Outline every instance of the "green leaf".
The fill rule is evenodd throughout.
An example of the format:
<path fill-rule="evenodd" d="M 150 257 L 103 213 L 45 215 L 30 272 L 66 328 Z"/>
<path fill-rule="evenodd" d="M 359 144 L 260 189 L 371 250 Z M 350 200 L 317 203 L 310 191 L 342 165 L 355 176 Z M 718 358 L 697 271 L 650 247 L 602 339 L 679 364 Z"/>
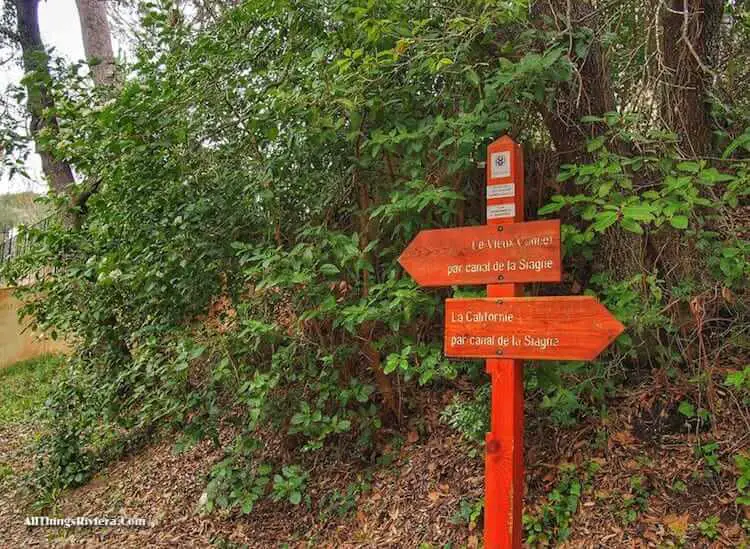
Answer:
<path fill-rule="evenodd" d="M 686 401 L 681 401 L 678 407 L 678 412 L 683 415 L 689 418 L 695 417 L 696 412 L 694 406 L 690 402 Z"/>
<path fill-rule="evenodd" d="M 737 148 L 742 147 L 750 149 L 750 127 L 745 132 L 732 141 L 722 154 L 722 158 L 725 159 L 732 155 L 732 154 Z"/>
<path fill-rule="evenodd" d="M 320 272 L 325 275 L 334 275 L 340 272 L 339 268 L 332 264 L 324 264 L 319 267 Z"/>
<path fill-rule="evenodd" d="M 561 202 L 554 202 L 544 206 L 538 210 L 538 215 L 545 215 L 556 212 L 560 210 L 564 204 Z"/>
<path fill-rule="evenodd" d="M 644 230 L 640 224 L 632 219 L 628 218 L 623 218 L 621 222 L 622 227 L 629 231 L 639 235 L 644 234 Z"/>
<path fill-rule="evenodd" d="M 746 373 L 750 374 L 750 367 L 745 371 L 738 371 L 732 372 L 728 374 L 725 379 L 725 384 L 736 389 L 741 389 L 745 383 Z"/>
<path fill-rule="evenodd" d="M 635 205 L 627 206 L 623 208 L 623 216 L 626 218 L 632 219 L 636 221 L 650 222 L 654 219 L 653 212 L 653 206 L 646 204 L 639 204 Z"/>
<path fill-rule="evenodd" d="M 468 68 L 467 70 L 466 68 L 466 77 L 469 82 L 474 85 L 478 87 L 480 84 L 480 78 L 477 72 L 472 68 Z"/>
<path fill-rule="evenodd" d="M 295 491 L 290 494 L 289 499 L 290 503 L 294 505 L 299 505 L 302 499 L 302 495 L 299 491 Z"/>
<path fill-rule="evenodd" d="M 204 352 L 205 352 L 206 348 L 205 346 L 196 346 L 190 353 L 190 360 L 194 360 L 201 356 Z"/>
<path fill-rule="evenodd" d="M 587 152 L 593 152 L 603 147 L 604 141 L 604 136 L 601 136 L 590 140 L 587 145 Z"/>
<path fill-rule="evenodd" d="M 677 164 L 676 168 L 680 171 L 696 174 L 700 169 L 700 164 L 696 162 L 692 161 L 684 161 Z"/>
<path fill-rule="evenodd" d="M 675 228 L 680 230 L 688 228 L 688 217 L 683 215 L 676 215 L 671 218 L 670 221 L 671 226 Z"/>
<path fill-rule="evenodd" d="M 612 225 L 617 221 L 618 215 L 618 211 L 605 211 L 600 213 L 595 216 L 595 221 L 592 226 L 594 230 L 598 232 L 602 232 Z"/>
<path fill-rule="evenodd" d="M 613 187 L 613 183 L 611 182 L 607 182 L 602 184 L 599 188 L 597 192 L 598 197 L 603 198 L 609 195 Z"/>

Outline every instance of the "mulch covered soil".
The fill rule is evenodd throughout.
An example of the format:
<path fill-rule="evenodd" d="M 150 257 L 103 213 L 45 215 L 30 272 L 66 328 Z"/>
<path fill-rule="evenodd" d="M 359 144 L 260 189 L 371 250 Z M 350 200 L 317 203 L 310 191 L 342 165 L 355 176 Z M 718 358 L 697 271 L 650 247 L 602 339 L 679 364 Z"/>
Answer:
<path fill-rule="evenodd" d="M 425 392 L 413 417 L 380 448 L 376 463 L 367 465 L 321 453 L 304 466 L 310 471 L 309 500 L 298 506 L 263 501 L 248 515 L 218 512 L 206 516 L 196 512 L 211 466 L 223 457 L 207 441 L 176 455 L 173 440 L 162 441 L 109 467 L 87 485 L 62 495 L 51 515 L 63 517 L 84 516 L 122 516 L 147 518 L 151 526 L 141 529 L 90 529 L 28 528 L 23 525 L 25 496 L 0 479 L 0 547 L 50 546 L 125 547 L 304 547 L 445 547 L 480 547 L 482 525 L 468 522 L 466 510 L 483 495 L 482 454 L 441 422 L 438 415 L 451 395 Z M 697 434 L 680 431 L 684 422 L 672 420 L 650 390 L 634 390 L 614 404 L 606 420 L 597 418 L 570 430 L 556 430 L 544 421 L 530 416 L 527 427 L 527 512 L 538 516 L 544 506 L 555 504 L 548 496 L 559 482 L 561 464 L 573 464 L 585 486 L 564 547 L 740 547 L 748 541 L 740 525 L 746 512 L 734 503 L 736 492 L 731 455 L 750 446 L 750 432 L 742 414 L 732 409 L 733 423 L 718 423 L 713 431 Z M 28 429 L 0 433 L 0 463 L 11 463 L 18 472 L 29 468 L 28 441 L 34 433 Z M 707 463 L 694 452 L 699 440 L 718 442 L 719 470 L 707 475 Z M 713 542 L 700 534 L 697 524 L 713 514 L 721 518 Z M 640 495 L 641 506 L 632 521 L 626 519 L 632 495 Z M 632 477 L 643 476 L 639 494 L 634 494 Z M 267 450 L 271 453 L 284 453 L 283 445 L 272 443 Z"/>

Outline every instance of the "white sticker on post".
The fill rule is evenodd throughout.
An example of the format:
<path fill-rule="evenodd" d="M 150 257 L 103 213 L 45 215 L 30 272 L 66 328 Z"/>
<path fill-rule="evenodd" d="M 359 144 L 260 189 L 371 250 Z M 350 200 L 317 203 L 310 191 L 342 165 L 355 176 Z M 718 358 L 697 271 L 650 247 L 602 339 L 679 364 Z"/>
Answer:
<path fill-rule="evenodd" d="M 515 203 L 507 204 L 493 205 L 487 206 L 487 220 L 493 219 L 515 217 Z"/>
<path fill-rule="evenodd" d="M 492 185 L 487 185 L 486 189 L 487 199 L 509 197 L 515 197 L 515 183 L 506 183 L 508 184 Z"/>
<path fill-rule="evenodd" d="M 500 178 L 509 177 L 511 174 L 511 151 L 499 151 L 491 154 L 491 178 Z"/>

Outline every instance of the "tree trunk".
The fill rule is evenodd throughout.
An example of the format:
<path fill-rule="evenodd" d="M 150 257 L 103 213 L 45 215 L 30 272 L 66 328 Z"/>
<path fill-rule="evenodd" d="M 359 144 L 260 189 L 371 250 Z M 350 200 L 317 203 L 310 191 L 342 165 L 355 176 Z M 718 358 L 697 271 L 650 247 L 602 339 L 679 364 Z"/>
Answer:
<path fill-rule="evenodd" d="M 391 380 L 383 369 L 379 352 L 373 344 L 374 322 L 365 322 L 359 328 L 358 332 L 361 354 L 367 361 L 375 377 L 375 382 L 387 408 L 400 421 L 399 406 Z M 360 240 L 360 249 L 365 250 L 370 242 L 370 231 L 369 218 L 370 201 L 368 184 L 360 178 L 359 165 L 355 165 L 352 177 L 353 186 L 358 192 Z M 362 296 L 366 297 L 369 293 L 370 282 L 368 269 L 363 269 L 362 288 Z M 361 137 L 365 118 L 363 116 L 360 129 L 360 134 L 355 145 L 355 155 L 359 163 Z"/>
<path fill-rule="evenodd" d="M 723 14 L 723 0 L 671 0 L 661 4 L 661 41 L 662 63 L 665 73 L 662 83 L 660 98 L 660 112 L 666 126 L 677 134 L 688 155 L 699 156 L 707 154 L 711 147 L 711 129 L 710 106 L 707 101 L 707 93 L 710 88 L 715 49 Z"/>
<path fill-rule="evenodd" d="M 115 84 L 115 64 L 110 29 L 107 17 L 106 1 L 98 0 L 76 0 L 80 22 L 85 55 L 87 60 L 91 64 L 92 78 L 97 86 L 109 86 Z"/>
<path fill-rule="evenodd" d="M 615 100 L 608 66 L 601 45 L 597 39 L 593 38 L 585 55 L 577 58 L 571 43 L 571 49 L 568 53 L 576 71 L 570 82 L 561 85 L 554 97 L 554 105 L 541 105 L 540 110 L 553 142 L 561 163 L 571 163 L 578 160 L 579 154 L 584 151 L 587 139 L 599 135 L 604 129 L 603 125 L 596 123 L 582 123 L 581 119 L 586 116 L 600 116 L 615 109 Z M 547 21 L 552 21 L 558 29 L 571 34 L 574 30 L 577 22 L 584 21 L 586 27 L 594 27 L 597 20 L 594 10 L 588 2 L 565 0 L 545 0 L 534 3 L 532 11 L 539 26 L 545 26 Z"/>
<path fill-rule="evenodd" d="M 74 180 L 72 170 L 66 162 L 58 160 L 39 142 L 40 131 L 47 129 L 54 133 L 58 130 L 58 123 L 53 111 L 54 101 L 49 88 L 51 81 L 47 54 L 41 39 L 38 21 L 38 0 L 15 0 L 17 15 L 17 27 L 18 37 L 22 51 L 24 69 L 27 76 L 26 87 L 28 96 L 27 101 L 27 109 L 31 118 L 30 131 L 41 159 L 43 171 L 53 190 L 63 193 Z"/>

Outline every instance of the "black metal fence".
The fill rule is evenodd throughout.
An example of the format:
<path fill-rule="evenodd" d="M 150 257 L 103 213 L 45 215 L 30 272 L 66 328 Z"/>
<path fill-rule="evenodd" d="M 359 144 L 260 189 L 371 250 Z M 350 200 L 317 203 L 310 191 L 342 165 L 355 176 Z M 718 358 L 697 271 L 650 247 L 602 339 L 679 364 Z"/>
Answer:
<path fill-rule="evenodd" d="M 4 228 L 0 234 L 0 268 L 13 259 L 24 254 L 30 249 L 31 243 L 31 238 L 28 231 L 19 232 L 18 228 Z M 51 215 L 29 226 L 29 228 L 43 230 L 49 227 L 55 216 Z M 2 281 L 2 276 L 0 272 L 0 281 Z"/>
<path fill-rule="evenodd" d="M 18 237 L 17 229 L 13 228 L 4 228 L 0 242 L 0 266 L 15 257 L 19 254 L 19 241 L 24 239 Z"/>

